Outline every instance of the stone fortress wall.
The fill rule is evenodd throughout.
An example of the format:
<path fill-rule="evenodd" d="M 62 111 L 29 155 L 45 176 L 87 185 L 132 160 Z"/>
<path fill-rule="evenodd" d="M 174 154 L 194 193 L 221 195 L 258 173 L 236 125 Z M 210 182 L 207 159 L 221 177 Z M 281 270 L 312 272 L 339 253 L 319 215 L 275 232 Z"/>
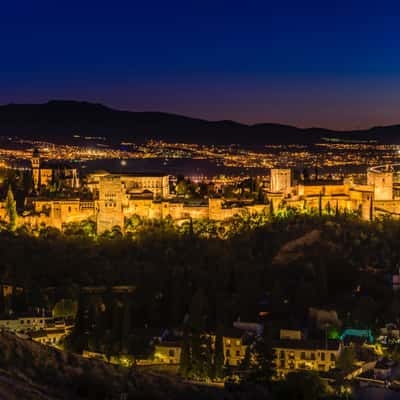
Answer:
<path fill-rule="evenodd" d="M 92 192 L 94 200 L 86 201 L 79 198 L 60 200 L 51 199 L 34 196 L 26 199 L 26 208 L 32 211 L 19 217 L 18 221 L 19 225 L 26 224 L 35 228 L 42 226 L 53 226 L 62 230 L 63 224 L 91 219 L 97 223 L 98 234 L 117 226 L 123 229 L 125 220 L 135 215 L 149 219 L 160 219 L 169 217 L 176 221 L 188 219 L 203 219 L 222 220 L 230 218 L 242 212 L 256 213 L 276 211 L 286 207 L 301 209 L 325 209 L 359 212 L 363 220 L 370 220 L 377 216 L 387 214 L 395 216 L 400 215 L 400 197 L 396 197 L 395 182 L 395 171 L 390 167 L 376 167 L 368 170 L 366 185 L 355 184 L 351 179 L 342 181 L 327 181 L 323 180 L 304 182 L 293 182 L 291 169 L 272 169 L 270 186 L 264 193 L 267 200 L 266 204 L 246 204 L 240 207 L 222 198 L 210 198 L 202 205 L 188 204 L 170 192 L 170 176 L 157 174 L 148 175 L 128 174 L 114 174 L 104 171 L 88 175 L 84 184 L 88 190 Z M 0 203 L 0 220 L 7 220 L 4 203 Z M 38 163 L 36 157 L 33 161 L 33 174 L 38 174 Z"/>

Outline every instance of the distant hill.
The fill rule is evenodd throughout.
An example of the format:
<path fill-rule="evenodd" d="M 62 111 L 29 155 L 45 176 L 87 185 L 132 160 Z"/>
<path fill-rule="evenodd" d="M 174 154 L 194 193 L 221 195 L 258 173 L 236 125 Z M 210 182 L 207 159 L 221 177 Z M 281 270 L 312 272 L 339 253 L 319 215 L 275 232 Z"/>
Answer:
<path fill-rule="evenodd" d="M 160 112 L 135 112 L 115 110 L 100 104 L 71 101 L 51 101 L 44 104 L 12 104 L 0 106 L 0 136 L 19 136 L 27 138 L 42 138 L 62 142 L 71 141 L 72 135 L 77 134 L 84 136 L 104 136 L 108 139 L 115 142 L 126 140 L 141 142 L 151 139 L 158 139 L 171 142 L 179 142 L 213 144 L 230 144 L 253 145 L 296 143 L 303 144 L 320 142 L 323 138 L 342 141 L 364 141 L 375 140 L 381 143 L 400 143 L 400 125 L 381 127 L 375 127 L 368 130 L 352 131 L 336 131 L 320 128 L 301 129 L 292 126 L 266 123 L 251 125 L 242 124 L 232 121 L 210 121 Z"/>

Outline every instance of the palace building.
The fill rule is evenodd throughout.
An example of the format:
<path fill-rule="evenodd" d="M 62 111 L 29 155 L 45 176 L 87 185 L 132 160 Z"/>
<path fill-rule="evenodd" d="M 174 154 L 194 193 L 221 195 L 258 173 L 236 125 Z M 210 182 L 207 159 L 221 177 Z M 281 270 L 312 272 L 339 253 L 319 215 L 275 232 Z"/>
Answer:
<path fill-rule="evenodd" d="M 383 215 L 400 216 L 400 178 L 394 166 L 385 166 L 375 167 L 368 170 L 366 184 L 357 184 L 351 179 L 330 181 L 326 180 L 316 180 L 294 181 L 291 169 L 271 169 L 270 189 L 264 190 L 264 201 L 248 200 L 240 202 L 222 197 L 218 193 L 200 201 L 188 201 L 175 195 L 173 189 L 174 177 L 163 174 L 119 174 L 102 171 L 90 173 L 80 182 L 76 169 L 60 164 L 52 165 L 42 161 L 39 152 L 35 150 L 32 157 L 32 173 L 35 190 L 32 196 L 25 199 L 25 213 L 19 216 L 18 225 L 26 224 L 32 227 L 53 226 L 62 229 L 64 224 L 86 220 L 91 220 L 97 224 L 97 232 L 101 233 L 117 226 L 123 231 L 127 219 L 135 215 L 145 219 L 162 219 L 168 217 L 176 221 L 195 219 L 225 220 L 241 213 L 276 213 L 289 208 L 324 213 L 339 213 L 356 212 L 363 220 L 371 220 L 377 216 Z M 45 196 L 46 188 L 57 180 L 66 190 L 67 196 L 51 198 Z M 0 202 L 0 219 L 7 220 L 7 213 L 3 202 Z"/>
<path fill-rule="evenodd" d="M 55 163 L 45 162 L 41 157 L 38 149 L 34 149 L 31 159 L 32 174 L 35 193 L 39 192 L 42 187 L 47 187 L 51 184 L 58 181 L 61 182 L 66 186 L 75 189 L 79 187 L 79 181 L 77 169 L 64 163 Z"/>

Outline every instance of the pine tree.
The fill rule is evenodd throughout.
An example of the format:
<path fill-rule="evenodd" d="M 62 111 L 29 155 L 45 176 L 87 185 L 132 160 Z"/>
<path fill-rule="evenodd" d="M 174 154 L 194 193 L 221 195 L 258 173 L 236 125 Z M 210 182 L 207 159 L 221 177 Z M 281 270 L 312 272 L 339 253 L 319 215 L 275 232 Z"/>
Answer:
<path fill-rule="evenodd" d="M 339 209 L 338 200 L 336 200 L 336 206 L 335 215 L 336 217 L 339 216 Z"/>
<path fill-rule="evenodd" d="M 9 219 L 9 224 L 8 226 L 11 231 L 13 231 L 16 229 L 17 221 L 17 217 L 16 202 L 12 191 L 11 186 L 9 186 L 5 203 L 5 207 L 7 215 Z"/>

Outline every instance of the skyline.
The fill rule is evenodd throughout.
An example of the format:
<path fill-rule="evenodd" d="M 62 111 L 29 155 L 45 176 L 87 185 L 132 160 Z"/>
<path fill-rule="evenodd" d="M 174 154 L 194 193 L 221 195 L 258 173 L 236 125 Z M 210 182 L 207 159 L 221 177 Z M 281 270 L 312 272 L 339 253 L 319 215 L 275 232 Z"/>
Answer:
<path fill-rule="evenodd" d="M 400 6 L 382 11 L 371 2 L 364 2 L 361 9 L 355 2 L 351 7 L 325 7 L 312 0 L 300 8 L 288 1 L 285 8 L 257 3 L 245 9 L 233 4 L 228 7 L 222 3 L 211 7 L 181 6 L 173 2 L 167 5 L 155 2 L 148 6 L 118 2 L 119 7 L 110 8 L 89 2 L 78 6 L 76 2 L 55 5 L 45 1 L 34 6 L 25 2 L 25 6 L 5 5 L 0 20 L 2 59 L 0 79 L 0 104 L 16 103 L 45 102 L 51 99 L 69 99 L 103 103 L 113 108 L 134 111 L 161 111 L 211 120 L 232 120 L 249 124 L 267 122 L 306 127 L 315 126 L 334 129 L 356 129 L 400 123 L 398 108 L 400 101 L 400 59 L 396 47 L 400 34 L 396 28 L 396 14 Z"/>

